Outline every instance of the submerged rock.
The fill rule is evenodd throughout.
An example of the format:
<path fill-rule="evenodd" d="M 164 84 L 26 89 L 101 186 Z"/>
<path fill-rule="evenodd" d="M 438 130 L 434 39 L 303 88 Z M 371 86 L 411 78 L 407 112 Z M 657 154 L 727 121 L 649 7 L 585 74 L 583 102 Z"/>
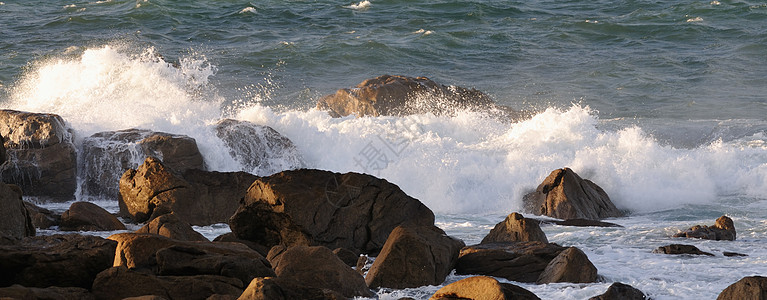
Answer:
<path fill-rule="evenodd" d="M 53 114 L 33 113 L 10 110 L 0 110 L 0 134 L 3 138 L 6 151 L 6 160 L 0 167 L 0 178 L 2 182 L 15 184 L 21 187 L 26 196 L 35 196 L 56 201 L 65 201 L 73 199 L 76 188 L 77 165 L 73 131 L 60 116 Z"/>
<path fill-rule="evenodd" d="M 670 244 L 672 245 L 662 246 L 654 250 L 653 249 L 653 253 L 664 254 L 680 254 L 699 255 L 714 256 L 716 255 L 706 252 L 704 252 L 692 245 L 676 244 Z"/>
<path fill-rule="evenodd" d="M 544 243 L 548 243 L 548 240 L 545 234 L 541 229 L 537 220 L 526 219 L 520 214 L 515 212 L 507 216 L 505 220 L 499 223 L 492 229 L 488 235 L 484 237 L 481 243 L 507 242 L 526 241 L 539 241 Z"/>
<path fill-rule="evenodd" d="M 61 217 L 60 229 L 64 231 L 105 231 L 124 230 L 127 228 L 117 218 L 104 209 L 92 203 L 83 201 L 73 203 L 68 210 L 63 213 Z"/>
<path fill-rule="evenodd" d="M 0 237 L 15 239 L 19 239 L 30 236 L 34 236 L 36 232 L 32 219 L 22 199 L 22 192 L 18 186 L 0 182 Z"/>
<path fill-rule="evenodd" d="M 460 280 L 443 287 L 430 297 L 430 300 L 448 300 L 471 299 L 485 299 L 508 300 L 534 300 L 541 299 L 531 292 L 521 287 L 508 283 L 502 283 L 492 277 L 484 276 L 476 276 Z"/>
<path fill-rule="evenodd" d="M 523 200 L 527 210 L 535 214 L 548 216 L 561 219 L 585 219 L 598 220 L 604 218 L 624 216 L 622 212 L 616 208 L 602 188 L 588 180 L 584 180 L 569 168 L 555 170 L 539 185 L 535 192 L 526 195 Z"/>
<path fill-rule="evenodd" d="M 767 277 L 757 276 L 752 276 L 748 277 L 745 277 L 734 283 L 726 288 L 718 295 L 717 300 L 744 299 L 759 300 L 763 300 L 767 299 Z"/>
<path fill-rule="evenodd" d="M 648 299 L 646 295 L 641 291 L 629 285 L 618 282 L 611 284 L 606 292 L 601 295 L 595 296 L 588 299 L 591 300 L 643 300 Z"/>
<path fill-rule="evenodd" d="M 303 165 L 300 153 L 291 140 L 281 134 L 270 127 L 254 124 L 250 122 L 228 119 L 224 119 L 215 124 L 216 134 L 227 146 L 232 157 L 243 166 L 242 170 L 260 176 L 270 175 L 280 171 L 299 168 Z"/>
<path fill-rule="evenodd" d="M 716 220 L 715 225 L 711 226 L 699 225 L 694 226 L 682 232 L 677 233 L 672 237 L 679 237 L 696 238 L 714 240 L 725 240 L 734 241 L 736 238 L 736 233 L 733 221 L 732 219 L 726 216 L 722 216 Z"/>

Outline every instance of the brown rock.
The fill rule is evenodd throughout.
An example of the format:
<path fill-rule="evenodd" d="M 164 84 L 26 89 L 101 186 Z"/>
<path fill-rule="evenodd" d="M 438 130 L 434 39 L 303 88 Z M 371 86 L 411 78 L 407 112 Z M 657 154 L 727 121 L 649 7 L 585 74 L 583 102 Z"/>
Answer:
<path fill-rule="evenodd" d="M 256 243 L 251 241 L 239 239 L 232 232 L 228 232 L 230 233 L 223 234 L 217 237 L 212 241 L 217 242 L 241 243 L 256 251 L 263 256 L 266 257 L 270 249 L 265 246 Z"/>
<path fill-rule="evenodd" d="M 692 245 L 676 244 L 670 244 L 672 245 L 662 246 L 654 250 L 653 249 L 653 253 L 664 254 L 682 254 L 699 255 L 714 256 L 712 253 L 704 252 Z"/>
<path fill-rule="evenodd" d="M 84 139 L 82 148 L 83 168 L 83 190 L 85 194 L 102 198 L 117 199 L 119 195 L 119 181 L 125 170 L 137 168 L 147 156 L 156 157 L 169 167 L 177 172 L 182 173 L 190 169 L 204 169 L 203 159 L 195 140 L 191 137 L 147 130 L 137 129 L 129 129 L 127 130 L 100 132 Z"/>
<path fill-rule="evenodd" d="M 153 219 L 148 223 L 135 232 L 138 233 L 148 233 L 155 234 L 178 240 L 189 241 L 209 241 L 203 235 L 193 229 L 190 224 L 179 219 L 175 213 L 171 213 L 162 215 Z"/>
<path fill-rule="evenodd" d="M 260 176 L 267 176 L 283 170 L 300 168 L 303 164 L 300 153 L 295 146 L 293 142 L 270 127 L 254 124 L 250 122 L 229 119 L 225 119 L 218 122 L 215 126 L 216 134 L 226 145 L 229 149 L 229 154 L 242 165 L 242 170 Z"/>
<path fill-rule="evenodd" d="M 679 237 L 696 238 L 714 240 L 725 240 L 734 241 L 736 238 L 736 231 L 732 219 L 726 216 L 719 217 L 713 226 L 697 225 L 690 228 L 685 231 L 676 234 L 672 237 Z"/>
<path fill-rule="evenodd" d="M 461 251 L 456 266 L 456 274 L 463 275 L 485 275 L 504 278 L 513 281 L 535 283 L 551 261 L 565 248 L 553 243 L 531 242 L 507 242 L 505 243 L 494 243 L 482 244 L 464 247 Z"/>
<path fill-rule="evenodd" d="M 647 299 L 646 295 L 641 291 L 629 285 L 624 284 L 617 282 L 612 284 L 604 294 L 597 296 L 589 298 L 589 300 L 643 300 Z"/>
<path fill-rule="evenodd" d="M 239 296 L 243 291 L 243 285 L 240 280 L 228 277 L 208 275 L 186 276 L 156 276 L 131 270 L 124 267 L 112 267 L 98 274 L 93 284 L 92 292 L 97 299 L 107 300 L 149 295 L 154 295 L 169 299 L 196 299 L 203 300 L 214 294 Z"/>
<path fill-rule="evenodd" d="M 24 201 L 24 204 L 29 214 L 33 224 L 35 228 L 45 229 L 49 228 L 53 226 L 58 226 L 61 221 L 61 215 L 56 213 L 52 211 L 38 206 L 28 201 Z"/>
<path fill-rule="evenodd" d="M 328 289 L 317 288 L 302 286 L 294 282 L 280 278 L 275 278 L 268 277 L 264 278 L 256 278 L 252 280 L 246 289 L 237 300 L 303 300 L 307 299 L 320 300 L 339 300 L 348 298 L 339 293 Z"/>
<path fill-rule="evenodd" d="M 29 213 L 26 208 L 22 199 L 22 193 L 18 186 L 7 184 L 0 182 L 0 235 L 12 239 L 20 239 L 29 236 L 34 236 L 36 232 Z"/>
<path fill-rule="evenodd" d="M 194 169 L 188 170 L 181 176 L 176 174 L 159 160 L 149 156 L 137 170 L 129 170 L 125 172 L 120 180 L 120 195 L 119 199 L 120 215 L 132 219 L 137 222 L 142 222 L 167 213 L 174 212 L 180 219 L 193 225 L 206 225 L 225 222 L 231 217 L 239 205 L 238 200 L 244 196 L 248 186 L 258 177 L 242 172 L 225 173 L 217 172 L 210 172 Z"/>
<path fill-rule="evenodd" d="M 0 299 L 21 299 L 25 300 L 29 299 L 62 300 L 91 300 L 95 299 L 94 297 L 87 289 L 75 287 L 52 287 L 42 288 L 26 287 L 19 285 L 11 285 L 13 286 L 0 288 Z"/>
<path fill-rule="evenodd" d="M 622 212 L 616 208 L 602 188 L 588 180 L 584 180 L 569 168 L 554 170 L 538 187 L 536 191 L 525 196 L 523 200 L 527 210 L 535 214 L 548 216 L 561 219 L 585 219 L 598 220 L 604 218 L 624 216 Z"/>
<path fill-rule="evenodd" d="M 354 114 L 359 117 L 368 116 L 395 115 L 394 116 L 424 113 L 445 114 L 451 114 L 458 110 L 470 108 L 486 108 L 496 106 L 489 96 L 477 90 L 439 84 L 425 77 L 413 77 L 385 75 L 366 80 L 351 89 L 339 89 L 335 94 L 325 96 L 318 101 L 317 107 L 328 111 L 335 117 Z"/>
<path fill-rule="evenodd" d="M 69 209 L 62 214 L 61 218 L 60 229 L 64 231 L 106 231 L 125 230 L 126 226 L 114 216 L 104 209 L 90 202 L 76 202 L 71 205 Z"/>
<path fill-rule="evenodd" d="M 158 250 L 155 254 L 157 262 L 157 275 L 176 275 L 181 276 L 204 275 L 218 275 L 227 277 L 236 278 L 243 282 L 250 282 L 253 278 L 260 277 L 276 276 L 270 265 L 264 258 L 259 259 L 245 256 L 216 253 L 208 252 L 195 247 L 183 246 L 176 245 Z"/>
<path fill-rule="evenodd" d="M 362 255 L 357 259 L 355 270 L 356 268 L 357 272 L 364 276 L 366 275 L 366 274 L 372 266 L 372 260 L 366 255 Z"/>
<path fill-rule="evenodd" d="M 561 252 L 548 264 L 546 268 L 539 277 L 536 283 L 541 284 L 562 282 L 581 283 L 592 283 L 597 281 L 597 269 L 588 258 L 586 254 L 576 247 L 569 247 Z"/>
<path fill-rule="evenodd" d="M 347 265 L 351 267 L 357 266 L 356 265 L 359 258 L 359 255 L 347 249 L 341 248 L 337 248 L 333 250 L 333 252 L 337 257 Z"/>
<path fill-rule="evenodd" d="M 474 276 L 450 284 L 438 290 L 435 294 L 430 297 L 431 300 L 440 300 L 477 299 L 495 299 L 502 300 L 506 299 L 511 300 L 534 300 L 541 299 L 531 292 L 521 287 L 508 283 L 502 283 L 492 277 L 482 276 Z"/>
<path fill-rule="evenodd" d="M 763 300 L 767 299 L 767 277 L 757 276 L 753 276 L 749 277 L 745 277 L 734 283 L 726 288 L 718 295 L 717 300 L 743 299 L 758 300 Z"/>
<path fill-rule="evenodd" d="M 98 273 L 112 266 L 115 255 L 116 242 L 97 237 L 72 234 L 61 234 L 48 236 L 28 237 L 14 245 L 0 246 L 0 279 L 0 286 L 9 286 L 13 284 L 18 284 L 29 287 L 46 287 L 53 286 L 90 288 L 91 284 Z"/>
<path fill-rule="evenodd" d="M 420 225 L 433 225 L 434 215 L 425 205 L 401 191 L 397 186 L 386 181 L 369 175 L 354 173 L 339 174 L 327 171 L 303 169 L 292 171 L 286 171 L 267 177 L 263 177 L 253 182 L 235 215 L 230 219 L 229 224 L 232 230 L 238 238 L 252 241 L 269 247 L 280 244 L 287 245 L 321 245 L 333 249 L 340 247 L 345 248 L 357 253 L 376 253 L 380 250 L 389 234 L 396 226 L 405 224 Z"/>
<path fill-rule="evenodd" d="M 413 227 L 399 226 L 392 231 L 380 254 L 376 259 L 365 278 L 367 285 L 372 288 L 386 287 L 399 289 L 441 284 L 453 269 L 461 249 L 466 245 L 461 241 L 447 236 L 445 232 L 434 225 Z"/>
<path fill-rule="evenodd" d="M 52 114 L 30 113 L 11 110 L 0 110 L 0 134 L 4 139 L 4 145 L 7 155 L 7 161 L 0 166 L 0 178 L 2 182 L 18 184 L 27 196 L 35 196 L 56 201 L 66 201 L 73 198 L 76 187 L 76 168 L 77 170 L 75 147 L 73 143 L 73 131 L 60 116 Z"/>
<path fill-rule="evenodd" d="M 528 241 L 539 241 L 544 243 L 548 243 L 547 237 L 540 227 L 538 221 L 524 218 L 521 214 L 515 212 L 507 216 L 505 220 L 499 223 L 492 229 L 488 235 L 484 237 L 481 243 L 505 242 Z"/>
<path fill-rule="evenodd" d="M 366 285 L 363 277 L 345 264 L 326 247 L 318 246 L 309 247 L 305 246 L 296 246 L 288 248 L 281 246 L 274 246 L 267 257 L 273 267 L 278 278 L 295 282 L 302 286 L 332 290 L 340 293 L 346 297 L 371 297 L 372 295 Z"/>

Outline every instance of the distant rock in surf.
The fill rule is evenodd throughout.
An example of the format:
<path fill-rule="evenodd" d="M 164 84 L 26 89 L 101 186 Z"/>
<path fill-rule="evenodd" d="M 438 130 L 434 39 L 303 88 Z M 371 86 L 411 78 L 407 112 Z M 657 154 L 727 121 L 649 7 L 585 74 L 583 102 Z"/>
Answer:
<path fill-rule="evenodd" d="M 516 212 L 507 216 L 505 220 L 497 224 L 481 242 L 483 244 L 487 243 L 500 242 L 533 241 L 548 243 L 548 240 L 545 234 L 541 229 L 537 220 L 528 219 Z"/>
<path fill-rule="evenodd" d="M 203 158 L 194 139 L 185 135 L 180 135 L 141 129 L 129 129 L 125 130 L 100 132 L 84 139 L 82 150 L 82 165 L 83 191 L 86 195 L 112 199 L 117 199 L 119 192 L 119 179 L 126 169 L 136 169 L 147 156 L 156 157 L 176 172 L 182 173 L 190 169 L 204 169 Z"/>
<path fill-rule="evenodd" d="M 767 277 L 757 276 L 748 276 L 750 277 L 745 277 L 727 287 L 718 295 L 717 300 L 746 299 L 767 299 Z"/>
<path fill-rule="evenodd" d="M 0 182 L 0 244 L 4 244 L 3 239 L 17 240 L 26 237 L 35 235 L 36 231 L 29 212 L 28 212 L 22 199 L 22 192 L 18 186 Z"/>
<path fill-rule="evenodd" d="M 723 240 L 734 241 L 736 238 L 736 233 L 733 220 L 727 216 L 723 216 L 718 218 L 713 226 L 697 225 L 676 234 L 672 237 L 677 237 L 696 238 L 712 240 Z"/>
<path fill-rule="evenodd" d="M 561 226 L 584 227 L 624 227 L 620 225 L 613 223 L 594 220 L 582 219 L 553 220 L 534 219 L 543 224 L 553 224 Z"/>
<path fill-rule="evenodd" d="M 604 190 L 593 182 L 583 179 L 569 168 L 553 170 L 548 177 L 538 186 L 535 192 L 525 195 L 523 201 L 526 209 L 535 214 L 548 216 L 561 219 L 583 219 L 598 220 L 604 218 L 624 216 L 622 212 L 616 208 Z"/>
<path fill-rule="evenodd" d="M 676 244 L 672 244 L 670 245 L 662 246 L 652 251 L 653 253 L 662 254 L 680 254 L 697 255 L 714 256 L 716 255 L 706 252 L 702 251 L 696 247 L 692 245 Z"/>
<path fill-rule="evenodd" d="M 335 94 L 325 96 L 318 100 L 317 108 L 329 111 L 332 116 L 337 117 L 355 115 L 359 117 L 368 116 L 397 116 L 426 113 L 433 113 L 437 115 L 451 115 L 457 111 L 469 109 L 477 109 L 485 111 L 493 110 L 497 113 L 508 114 L 521 114 L 509 108 L 496 105 L 490 97 L 481 91 L 454 86 L 448 86 L 437 83 L 425 77 L 413 77 L 385 75 L 366 80 L 352 88 L 339 89 Z"/>
<path fill-rule="evenodd" d="M 224 119 L 215 124 L 216 134 L 227 146 L 232 157 L 242 165 L 244 171 L 260 176 L 266 176 L 280 171 L 300 168 L 303 164 L 300 154 L 292 141 L 270 127 L 254 124 L 250 122 L 228 119 Z"/>
<path fill-rule="evenodd" d="M 561 252 L 566 248 L 553 243 L 531 242 L 505 242 L 503 243 L 491 243 L 468 246 L 462 249 L 456 266 L 456 274 L 463 275 L 485 275 L 503 278 L 514 281 L 533 283 L 537 281 L 541 273 L 545 270 L 547 265 Z"/>
<path fill-rule="evenodd" d="M 480 299 L 515 300 L 537 300 L 541 299 L 531 292 L 523 288 L 513 284 L 500 282 L 494 278 L 486 276 L 474 276 L 454 282 L 441 288 L 433 295 L 428 299 L 434 300 Z"/>
<path fill-rule="evenodd" d="M 124 230 L 127 228 L 117 218 L 104 209 L 92 203 L 79 201 L 71 204 L 70 208 L 63 213 L 61 217 L 60 229 L 64 231 L 105 231 Z"/>
<path fill-rule="evenodd" d="M 77 168 L 73 129 L 59 116 L 54 114 L 33 113 L 10 110 L 0 110 L 0 131 L 6 151 L 6 160 L 0 167 L 0 178 L 3 182 L 16 184 L 22 188 L 26 196 L 36 196 L 45 200 L 66 201 L 73 199 L 76 188 L 76 178 Z"/>
<path fill-rule="evenodd" d="M 648 298 L 643 292 L 629 285 L 624 284 L 619 282 L 615 282 L 608 288 L 606 292 L 600 295 L 589 298 L 589 300 L 644 300 Z"/>

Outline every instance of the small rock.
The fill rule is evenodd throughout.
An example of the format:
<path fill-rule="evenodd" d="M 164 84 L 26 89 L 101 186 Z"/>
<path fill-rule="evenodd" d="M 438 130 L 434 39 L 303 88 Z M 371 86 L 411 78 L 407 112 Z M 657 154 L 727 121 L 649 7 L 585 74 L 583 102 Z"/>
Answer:
<path fill-rule="evenodd" d="M 190 224 L 179 219 L 174 213 L 170 213 L 155 218 L 135 232 L 138 233 L 149 233 L 156 234 L 173 239 L 187 241 L 209 241 L 203 235 L 193 229 Z"/>
<path fill-rule="evenodd" d="M 512 300 L 534 300 L 541 299 L 531 292 L 521 287 L 508 283 L 502 283 L 492 277 L 484 276 L 474 276 L 450 284 L 438 290 L 434 295 L 430 297 L 430 300 L 439 300 L 478 299 L 496 299 L 501 300 L 505 299 Z"/>
<path fill-rule="evenodd" d="M 596 296 L 589 298 L 589 300 L 643 300 L 647 299 L 646 295 L 641 291 L 629 285 L 618 282 L 612 284 L 604 294 Z"/>
<path fill-rule="evenodd" d="M 28 201 L 24 201 L 24 204 L 31 217 L 34 227 L 41 229 L 45 229 L 49 228 L 53 226 L 58 226 L 61 221 L 61 215 L 56 213 L 52 211 L 38 206 Z"/>
<path fill-rule="evenodd" d="M 699 225 L 694 226 L 682 232 L 676 234 L 672 237 L 679 237 L 696 238 L 714 240 L 725 240 L 734 241 L 736 238 L 736 231 L 732 219 L 726 216 L 722 216 L 716 220 L 715 225 L 711 226 Z"/>
<path fill-rule="evenodd" d="M 60 229 L 64 231 L 106 231 L 125 230 L 126 226 L 114 216 L 104 209 L 90 202 L 76 202 L 71 205 L 69 209 L 62 214 L 61 218 Z"/>
<path fill-rule="evenodd" d="M 492 229 L 488 235 L 484 237 L 481 243 L 505 242 L 528 241 L 539 241 L 544 243 L 548 243 L 547 237 L 540 227 L 537 221 L 524 218 L 521 214 L 515 212 L 507 216 L 505 220 L 499 223 Z"/>
<path fill-rule="evenodd" d="M 561 282 L 582 283 L 592 283 L 597 281 L 597 269 L 588 258 L 586 254 L 576 247 L 569 247 L 557 255 L 546 267 L 539 277 L 536 283 L 541 284 Z"/>
<path fill-rule="evenodd" d="M 672 245 L 662 246 L 654 250 L 653 249 L 653 253 L 664 254 L 682 254 L 699 255 L 714 256 L 712 253 L 704 252 L 692 245 L 676 244 L 670 244 Z"/>
<path fill-rule="evenodd" d="M 718 295 L 717 300 L 745 299 L 756 300 L 763 300 L 767 299 L 767 277 L 757 276 L 753 276 L 749 277 L 745 277 L 734 283 L 726 288 Z"/>
<path fill-rule="evenodd" d="M 617 209 L 603 189 L 591 181 L 583 179 L 569 168 L 565 168 L 553 171 L 538 187 L 535 192 L 526 195 L 523 199 L 526 209 L 532 213 L 562 219 L 584 219 L 597 220 L 612 217 L 620 217 L 624 214 Z"/>

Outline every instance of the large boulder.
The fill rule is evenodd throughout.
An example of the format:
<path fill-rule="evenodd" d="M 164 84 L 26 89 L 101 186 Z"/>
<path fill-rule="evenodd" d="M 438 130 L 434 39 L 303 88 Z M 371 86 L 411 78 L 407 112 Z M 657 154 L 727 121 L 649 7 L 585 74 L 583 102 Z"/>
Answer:
<path fill-rule="evenodd" d="M 9 110 L 0 110 L 0 134 L 4 139 L 4 145 L 7 155 L 7 161 L 0 166 L 0 178 L 2 182 L 17 184 L 25 191 L 25 195 L 58 201 L 65 201 L 73 199 L 76 188 L 77 167 L 73 131 L 60 116 L 52 114 L 32 113 Z"/>
<path fill-rule="evenodd" d="M 555 170 L 537 187 L 536 191 L 526 195 L 523 200 L 526 209 L 536 215 L 544 215 L 561 219 L 586 219 L 597 220 L 605 218 L 624 216 L 622 212 L 615 207 L 604 190 L 593 182 L 583 179 L 569 168 Z"/>
<path fill-rule="evenodd" d="M 328 248 L 321 246 L 296 246 L 288 248 L 281 246 L 276 246 L 271 249 L 267 257 L 272 265 L 278 278 L 292 281 L 307 287 L 333 290 L 348 298 L 357 297 L 368 297 L 372 296 L 362 276 L 344 263 Z"/>
<path fill-rule="evenodd" d="M 140 129 L 129 129 L 127 130 L 100 132 L 84 139 L 82 149 L 82 191 L 87 195 L 102 198 L 117 199 L 119 192 L 119 181 L 125 170 L 137 168 L 148 156 L 156 157 L 169 167 L 177 172 L 182 173 L 190 169 L 204 169 L 203 158 L 194 139 L 188 136 Z"/>
<path fill-rule="evenodd" d="M 4 237 L 14 239 L 20 239 L 29 236 L 34 236 L 36 232 L 32 219 L 22 199 L 22 193 L 18 186 L 0 182 L 0 237 Z"/>
<path fill-rule="evenodd" d="M 348 298 L 333 290 L 303 286 L 293 281 L 288 280 L 281 278 L 265 277 L 263 278 L 256 278 L 252 280 L 244 292 L 240 296 L 237 300 L 303 300 L 307 299 L 318 300 L 340 300 Z"/>
<path fill-rule="evenodd" d="M 733 221 L 732 219 L 726 216 L 722 216 L 718 218 L 713 226 L 697 225 L 676 234 L 672 237 L 677 237 L 696 238 L 714 240 L 723 240 L 734 241 L 736 238 L 736 233 Z"/>
<path fill-rule="evenodd" d="M 173 239 L 187 241 L 209 241 L 203 235 L 193 229 L 190 224 L 177 217 L 175 213 L 169 213 L 155 218 L 136 231 L 136 233 L 147 233 L 156 234 Z"/>
<path fill-rule="evenodd" d="M 600 295 L 589 298 L 589 300 L 644 300 L 648 298 L 643 292 L 629 285 L 624 284 L 619 282 L 615 282 L 608 288 L 606 292 Z"/>
<path fill-rule="evenodd" d="M 300 168 L 303 164 L 300 154 L 292 141 L 270 127 L 255 124 L 250 122 L 228 119 L 224 119 L 215 124 L 216 135 L 229 147 L 229 154 L 242 165 L 242 170 L 259 176 L 267 176 L 280 171 Z"/>
<path fill-rule="evenodd" d="M 53 226 L 58 226 L 61 221 L 61 215 L 57 213 L 47 209 L 38 206 L 28 201 L 24 201 L 24 204 L 29 214 L 33 224 L 35 228 L 45 229 L 49 228 Z"/>
<path fill-rule="evenodd" d="M 481 243 L 507 242 L 528 241 L 537 241 L 545 243 L 549 243 L 545 234 L 541 229 L 537 220 L 527 219 L 520 214 L 515 212 L 507 216 L 505 220 L 499 223 L 492 229 L 488 235 L 484 237 Z"/>
<path fill-rule="evenodd" d="M 51 286 L 91 288 L 91 284 L 98 273 L 112 266 L 115 256 L 116 242 L 98 237 L 72 234 L 61 234 L 59 235 L 28 237 L 14 245 L 8 245 L 0 246 L 0 279 L 0 286 L 9 286 L 13 284 L 18 284 L 28 287 L 47 287 Z"/>
<path fill-rule="evenodd" d="M 718 295 L 717 300 L 743 299 L 758 300 L 767 300 L 767 277 L 757 276 L 751 276 L 749 277 L 745 277 L 734 283 L 726 288 Z"/>
<path fill-rule="evenodd" d="M 114 216 L 104 209 L 93 203 L 80 201 L 73 203 L 68 210 L 63 213 L 61 217 L 60 229 L 66 231 L 106 231 L 125 230 L 126 226 Z"/>
<path fill-rule="evenodd" d="M 243 293 L 243 284 L 239 279 L 229 277 L 209 275 L 183 276 L 156 276 L 136 271 L 123 267 L 112 267 L 98 274 L 93 283 L 92 293 L 97 299 L 110 300 L 120 300 L 125 298 L 149 295 L 154 295 L 169 299 L 195 299 L 204 300 L 213 295 L 228 295 L 232 297 L 237 297 Z"/>
<path fill-rule="evenodd" d="M 467 246 L 461 250 L 456 266 L 456 274 L 463 275 L 485 275 L 503 278 L 514 281 L 532 283 L 536 282 L 552 260 L 560 254 L 565 248 L 553 243 L 531 242 L 506 242 L 504 243 L 492 243 Z"/>
<path fill-rule="evenodd" d="M 118 200 L 121 216 L 129 218 L 137 222 L 143 222 L 167 213 L 173 212 L 182 220 L 192 225 L 207 225 L 226 222 L 239 207 L 239 200 L 244 196 L 247 189 L 257 176 L 243 172 L 211 172 L 195 169 L 189 169 L 180 176 L 158 159 L 153 157 L 148 157 L 138 169 L 130 169 L 125 172 L 120 180 L 120 196 Z"/>
<path fill-rule="evenodd" d="M 462 241 L 447 236 L 445 232 L 432 225 L 415 227 L 401 226 L 394 229 L 389 236 L 380 254 L 376 259 L 365 278 L 367 285 L 372 288 L 382 287 L 399 289 L 441 284 L 453 269 L 461 249 L 465 246 Z"/>
<path fill-rule="evenodd" d="M 521 287 L 508 283 L 502 283 L 494 278 L 486 276 L 475 276 L 460 280 L 443 287 L 430 297 L 430 300 L 448 300 L 471 299 L 485 299 L 508 300 L 536 300 L 541 299 L 531 292 Z"/>
<path fill-rule="evenodd" d="M 394 116 L 423 113 L 450 114 L 458 110 L 478 108 L 494 108 L 495 104 L 489 96 L 477 90 L 454 86 L 448 86 L 437 83 L 425 77 L 414 77 L 385 75 L 366 80 L 351 89 L 346 88 L 340 89 L 334 94 L 325 96 L 318 100 L 317 108 L 327 110 L 335 117 L 354 114 L 359 117 L 368 116 L 395 115 Z"/>
<path fill-rule="evenodd" d="M 575 247 L 569 247 L 561 252 L 547 265 L 545 269 L 540 275 L 536 283 L 540 284 L 564 282 L 579 283 L 592 283 L 597 281 L 597 269 L 582 250 Z"/>
<path fill-rule="evenodd" d="M 368 175 L 355 173 L 340 174 L 327 171 L 303 169 L 278 173 L 268 177 L 259 178 L 249 188 L 241 206 L 228 222 L 232 230 L 238 238 L 252 241 L 268 247 L 280 244 L 287 245 L 321 245 L 333 249 L 340 247 L 348 249 L 356 253 L 377 253 L 382 247 L 391 231 L 399 225 L 434 225 L 434 214 L 419 201 L 407 195 L 395 185 L 385 180 Z"/>
<path fill-rule="evenodd" d="M 157 275 L 173 275 L 182 276 L 205 275 L 215 275 L 236 278 L 244 282 L 248 282 L 257 277 L 261 277 L 276 276 L 271 266 L 266 260 L 242 255 L 232 255 L 210 252 L 194 247 L 176 245 L 166 248 L 160 249 L 154 254 L 157 261 Z"/>
<path fill-rule="evenodd" d="M 15 299 L 30 300 L 34 299 L 47 300 L 95 300 L 95 298 L 87 289 L 75 287 L 50 287 L 44 288 L 26 287 L 19 285 L 11 285 L 13 286 L 0 288 L 0 299 Z"/>

